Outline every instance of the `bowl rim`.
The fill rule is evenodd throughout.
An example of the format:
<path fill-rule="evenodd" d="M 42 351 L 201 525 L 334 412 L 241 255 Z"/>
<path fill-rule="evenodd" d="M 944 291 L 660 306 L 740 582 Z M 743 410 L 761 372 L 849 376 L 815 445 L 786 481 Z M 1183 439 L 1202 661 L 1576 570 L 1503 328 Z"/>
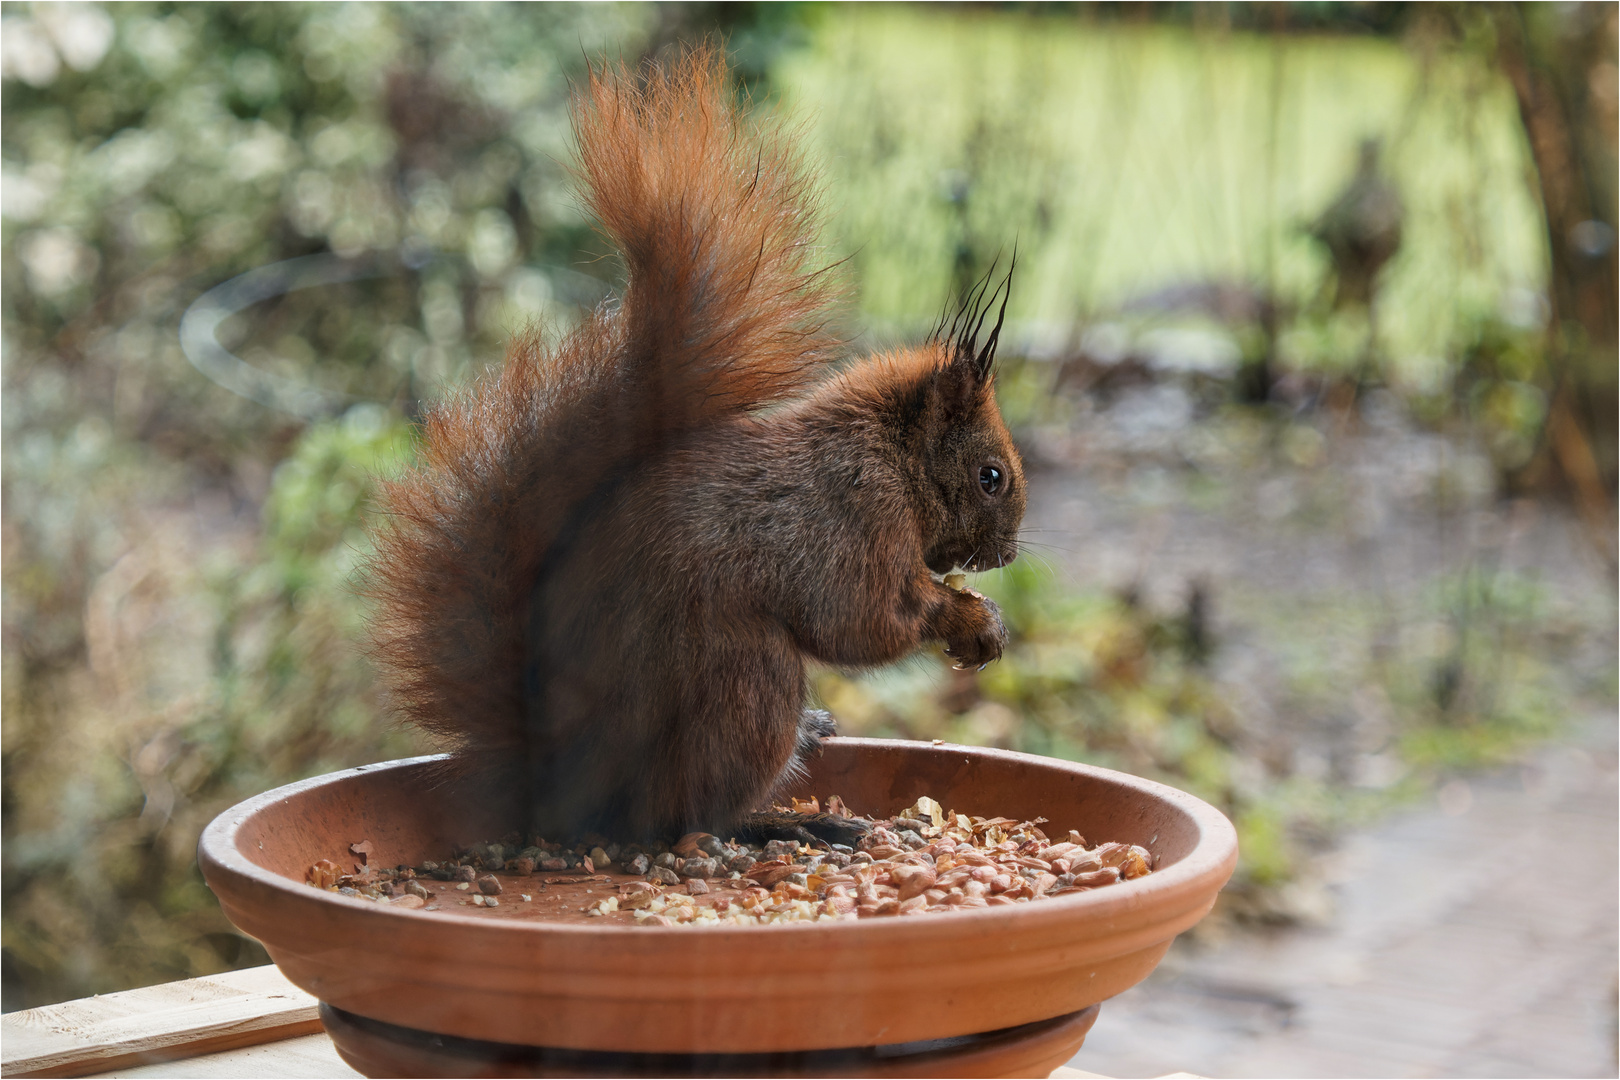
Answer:
<path fill-rule="evenodd" d="M 1162 903 L 1174 907 L 1177 894 L 1192 902 L 1207 894 L 1211 901 L 1235 869 L 1238 853 L 1236 830 L 1224 814 L 1199 798 L 1165 784 L 1098 766 L 1006 750 L 930 741 L 837 737 L 838 744 L 855 752 L 868 748 L 971 754 L 987 760 L 1063 771 L 1139 791 L 1192 819 L 1199 836 L 1185 857 L 1147 876 L 1076 894 L 1050 897 L 1038 904 L 1003 905 L 932 914 L 928 917 L 771 923 L 772 938 L 787 946 L 800 938 L 815 939 L 832 932 L 852 936 L 852 944 L 899 944 L 914 938 L 933 938 L 943 927 L 992 933 L 1003 924 L 1031 931 L 1049 923 L 1073 935 L 1077 922 L 1093 924 L 1110 936 L 1137 928 L 1133 913 L 1161 912 L 1147 922 L 1162 922 Z M 368 764 L 296 781 L 249 798 L 216 815 L 198 838 L 198 864 L 209 886 L 228 911 L 236 906 L 224 895 L 233 885 L 280 894 L 282 902 L 335 905 L 332 911 L 366 912 L 371 927 L 411 927 L 414 934 L 433 935 L 436 927 L 447 933 L 495 935 L 514 944 L 528 939 L 508 935 L 537 935 L 561 945 L 603 941 L 604 935 L 631 935 L 645 943 L 712 941 L 715 934 L 758 942 L 761 926 L 728 924 L 673 927 L 487 918 L 452 910 L 390 909 L 371 900 L 311 888 L 304 882 L 258 865 L 242 850 L 237 838 L 250 820 L 273 806 L 325 786 L 341 784 L 363 775 L 422 767 L 449 759 L 449 754 L 435 754 Z"/>

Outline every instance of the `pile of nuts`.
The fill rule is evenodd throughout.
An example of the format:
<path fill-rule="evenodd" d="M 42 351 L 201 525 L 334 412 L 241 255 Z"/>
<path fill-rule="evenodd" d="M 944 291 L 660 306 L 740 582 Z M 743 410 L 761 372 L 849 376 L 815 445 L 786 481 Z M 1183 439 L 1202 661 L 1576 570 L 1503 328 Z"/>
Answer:
<path fill-rule="evenodd" d="M 635 882 L 620 885 L 620 895 L 597 904 L 603 914 L 629 909 L 639 921 L 661 925 L 763 923 L 878 917 L 981 908 L 1026 902 L 1095 888 L 1151 873 L 1152 855 L 1140 846 L 1111 843 L 1088 849 L 1077 831 L 1058 843 L 1050 840 L 1035 821 L 975 817 L 944 811 L 934 799 L 924 798 L 893 818 L 878 822 L 853 851 L 834 844 L 826 853 L 790 842 L 772 841 L 746 869 L 746 885 L 737 896 L 702 897 L 708 889 L 665 890 Z M 693 833 L 676 846 L 701 845 L 715 838 Z M 816 806 L 799 803 L 793 809 L 815 812 Z"/>
<path fill-rule="evenodd" d="M 616 887 L 616 893 L 571 909 L 592 917 L 654 925 L 757 924 L 898 916 L 1011 905 L 1089 890 L 1151 873 L 1154 857 L 1141 846 L 1108 842 L 1090 849 L 1077 831 L 1054 841 L 1039 828 L 1046 820 L 971 817 L 946 810 L 926 796 L 894 817 L 876 822 L 855 848 L 837 844 L 820 848 L 785 839 L 759 845 L 726 841 L 706 833 L 690 833 L 672 845 L 577 844 L 570 848 L 542 841 L 520 848 L 515 842 L 476 844 L 449 862 L 375 871 L 356 863 L 357 874 L 345 874 L 325 859 L 309 868 L 309 884 L 398 906 L 438 908 L 420 879 L 454 882 L 469 907 L 496 907 L 514 875 L 537 893 L 553 885 L 593 885 L 586 893 Z M 821 812 L 818 800 L 794 800 L 793 811 Z M 851 816 L 836 797 L 828 800 L 827 812 Z M 363 843 L 350 849 L 364 860 Z M 534 879 L 537 872 L 563 875 Z"/>

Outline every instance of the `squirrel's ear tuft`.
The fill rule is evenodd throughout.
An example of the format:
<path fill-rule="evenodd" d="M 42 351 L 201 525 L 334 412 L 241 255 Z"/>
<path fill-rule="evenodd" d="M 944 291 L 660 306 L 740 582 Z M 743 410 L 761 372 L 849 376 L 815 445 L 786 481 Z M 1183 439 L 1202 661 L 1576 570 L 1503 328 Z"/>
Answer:
<path fill-rule="evenodd" d="M 992 291 L 990 285 L 999 262 L 999 256 L 980 280 L 963 294 L 954 314 L 943 313 L 930 336 L 930 341 L 943 345 L 950 353 L 952 367 L 962 369 L 982 386 L 989 383 L 993 370 L 996 349 L 1003 326 L 1012 278 L 1016 265 L 1016 246 L 1007 271 Z M 980 335 L 991 308 L 1000 296 L 996 320 L 987 338 L 980 345 Z"/>

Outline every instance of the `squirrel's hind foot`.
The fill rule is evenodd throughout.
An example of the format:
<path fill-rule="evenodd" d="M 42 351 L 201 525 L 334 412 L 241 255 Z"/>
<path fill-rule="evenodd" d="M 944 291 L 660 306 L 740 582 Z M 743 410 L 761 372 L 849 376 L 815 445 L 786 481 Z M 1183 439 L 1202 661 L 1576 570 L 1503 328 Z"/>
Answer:
<path fill-rule="evenodd" d="M 735 829 L 736 838 L 758 843 L 773 840 L 794 840 L 814 846 L 841 844 L 852 846 L 870 831 L 872 823 L 866 820 L 825 813 L 803 813 L 780 811 L 766 811 L 746 815 Z"/>

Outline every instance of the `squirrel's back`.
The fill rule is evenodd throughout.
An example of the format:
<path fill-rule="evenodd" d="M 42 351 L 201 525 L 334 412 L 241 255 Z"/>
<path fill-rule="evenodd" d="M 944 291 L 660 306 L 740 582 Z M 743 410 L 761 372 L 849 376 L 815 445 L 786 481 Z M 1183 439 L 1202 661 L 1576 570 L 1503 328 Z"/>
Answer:
<path fill-rule="evenodd" d="M 790 397 L 818 378 L 835 345 L 825 329 L 832 294 L 824 275 L 814 269 L 816 209 L 805 168 L 781 135 L 753 129 L 734 106 L 723 62 L 713 49 L 697 49 L 668 69 L 593 68 L 574 108 L 581 195 L 623 257 L 627 277 L 622 299 L 597 309 L 552 349 L 532 330 L 514 340 L 501 367 L 425 415 L 417 464 L 380 490 L 380 527 L 368 587 L 378 604 L 371 642 L 398 711 L 454 749 L 460 766 L 475 773 L 510 774 L 535 753 L 536 695 L 534 600 L 570 537 L 616 485 L 694 431 Z"/>

